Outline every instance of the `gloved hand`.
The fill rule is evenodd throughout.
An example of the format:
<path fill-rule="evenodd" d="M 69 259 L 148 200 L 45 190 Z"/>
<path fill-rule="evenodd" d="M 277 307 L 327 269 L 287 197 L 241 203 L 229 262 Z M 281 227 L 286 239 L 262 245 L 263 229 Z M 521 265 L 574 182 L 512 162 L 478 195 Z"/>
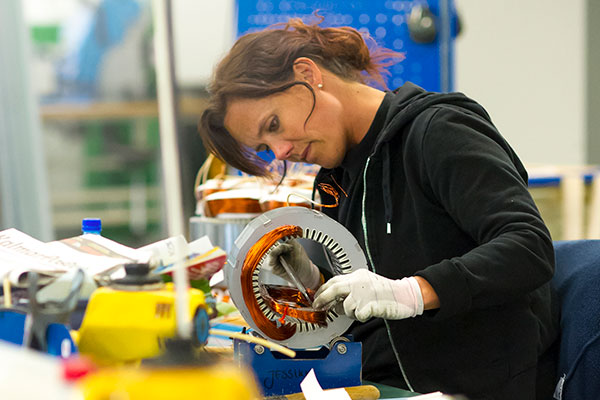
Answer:
<path fill-rule="evenodd" d="M 424 307 L 422 294 L 417 280 L 413 277 L 394 280 L 383 277 L 365 269 L 361 269 L 348 274 L 335 276 L 322 285 L 315 295 L 313 305 L 314 309 L 321 309 L 329 306 L 335 302 L 343 301 L 343 310 L 348 317 L 364 322 L 373 317 L 388 319 L 402 319 L 422 314 Z"/>
<path fill-rule="evenodd" d="M 271 268 L 273 273 L 293 283 L 279 259 L 280 256 L 283 256 L 297 277 L 306 288 L 315 289 L 318 287 L 321 281 L 319 269 L 312 263 L 302 245 L 294 239 L 291 239 L 274 247 L 267 256 L 266 265 Z"/>

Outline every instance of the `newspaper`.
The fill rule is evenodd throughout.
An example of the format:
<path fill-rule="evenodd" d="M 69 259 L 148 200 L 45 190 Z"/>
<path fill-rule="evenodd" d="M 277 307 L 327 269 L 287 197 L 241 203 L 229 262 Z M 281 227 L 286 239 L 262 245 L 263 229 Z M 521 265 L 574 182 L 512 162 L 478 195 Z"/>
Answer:
<path fill-rule="evenodd" d="M 93 243 L 90 239 L 84 237 L 94 235 L 86 235 L 61 241 L 45 243 L 15 229 L 11 228 L 0 232 L 0 275 L 9 277 L 12 285 L 23 286 L 27 284 L 27 274 L 31 271 L 37 272 L 40 277 L 40 283 L 46 283 L 65 272 L 77 268 L 81 268 L 89 275 L 95 277 L 101 274 L 113 271 L 125 264 L 134 260 L 141 262 L 147 261 L 152 254 L 145 252 L 126 251 L 120 254 L 115 251 L 109 255 L 91 252 L 86 249 L 85 243 Z M 80 248 L 71 244 L 80 242 Z M 101 237 L 95 234 L 94 241 Z"/>
<path fill-rule="evenodd" d="M 169 238 L 135 250 L 100 235 L 87 234 L 52 242 L 45 243 L 15 229 L 11 228 L 0 232 L 0 276 L 7 276 L 14 286 L 25 286 L 27 282 L 27 274 L 31 271 L 38 272 L 41 284 L 46 283 L 72 269 L 81 268 L 90 276 L 97 278 L 109 276 L 113 278 L 123 274 L 122 266 L 130 262 L 148 263 L 155 268 L 154 273 L 171 274 L 178 260 L 175 249 L 185 249 L 183 260 L 191 279 L 209 279 L 216 272 L 222 269 L 226 259 L 226 253 L 218 247 L 213 246 L 208 237 L 201 238 L 188 244 L 183 236 Z"/>
<path fill-rule="evenodd" d="M 124 271 L 121 267 L 128 263 L 150 263 L 153 255 L 150 251 L 138 250 L 131 248 L 96 234 L 85 234 L 75 237 L 63 239 L 59 241 L 51 242 L 47 244 L 51 248 L 55 249 L 62 254 L 70 254 L 77 258 L 82 263 L 87 264 L 84 270 L 94 277 L 107 276 L 114 278 L 124 276 Z"/>
<path fill-rule="evenodd" d="M 8 276 L 12 284 L 18 286 L 24 284 L 29 271 L 36 271 L 40 276 L 40 283 L 47 282 L 51 279 L 70 269 L 77 267 L 77 263 L 72 260 L 66 259 L 59 254 L 44 249 L 44 243 L 33 238 L 15 229 L 9 229 L 0 232 L 0 276 Z"/>

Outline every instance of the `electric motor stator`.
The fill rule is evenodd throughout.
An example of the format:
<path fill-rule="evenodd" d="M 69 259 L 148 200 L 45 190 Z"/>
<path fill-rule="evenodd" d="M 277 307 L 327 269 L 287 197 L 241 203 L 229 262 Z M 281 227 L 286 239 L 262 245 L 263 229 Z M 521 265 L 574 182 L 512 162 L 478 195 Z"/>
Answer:
<path fill-rule="evenodd" d="M 317 265 L 327 275 L 347 274 L 359 269 L 368 267 L 364 254 L 357 241 L 348 230 L 336 221 L 317 211 L 302 207 L 284 207 L 269 211 L 252 220 L 245 228 L 235 242 L 224 269 L 226 279 L 232 300 L 250 327 L 264 337 L 291 348 L 308 348 L 324 345 L 343 334 L 353 322 L 350 318 L 331 309 L 325 311 L 322 323 L 309 322 L 305 319 L 292 317 L 278 307 L 273 306 L 273 301 L 269 302 L 268 288 L 274 276 L 264 265 L 268 254 L 273 248 L 293 237 L 305 244 L 307 242 L 320 250 L 327 265 Z"/>

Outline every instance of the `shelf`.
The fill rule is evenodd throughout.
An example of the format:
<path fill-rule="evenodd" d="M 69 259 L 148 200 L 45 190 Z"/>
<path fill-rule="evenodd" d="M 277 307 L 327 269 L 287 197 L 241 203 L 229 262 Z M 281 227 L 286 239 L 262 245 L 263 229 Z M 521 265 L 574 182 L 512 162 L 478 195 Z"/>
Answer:
<path fill-rule="evenodd" d="M 44 122 L 55 121 L 117 120 L 124 119 L 130 119 L 158 117 L 158 103 L 154 100 L 146 101 L 129 101 L 117 102 L 63 103 L 45 104 L 40 106 L 40 115 Z M 179 111 L 183 116 L 190 117 L 199 117 L 202 112 L 207 107 L 207 99 L 195 97 L 185 97 L 180 99 L 179 104 Z"/>

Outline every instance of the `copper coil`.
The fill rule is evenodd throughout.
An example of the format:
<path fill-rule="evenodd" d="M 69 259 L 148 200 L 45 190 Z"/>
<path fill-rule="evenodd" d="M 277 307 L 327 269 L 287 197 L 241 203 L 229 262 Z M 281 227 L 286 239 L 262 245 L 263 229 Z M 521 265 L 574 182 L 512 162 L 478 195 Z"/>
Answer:
<path fill-rule="evenodd" d="M 275 285 L 270 285 L 266 287 L 268 295 L 263 298 L 271 309 L 277 313 L 318 325 L 322 327 L 327 327 L 327 311 L 315 311 L 299 291 L 291 287 Z M 307 292 L 311 301 L 314 300 L 314 291 L 307 288 Z"/>
<path fill-rule="evenodd" d="M 261 213 L 261 208 L 258 199 L 242 198 L 228 198 L 226 199 L 205 200 L 204 207 L 205 215 L 209 217 L 214 217 L 224 213 L 249 213 L 256 214 Z"/>
<path fill-rule="evenodd" d="M 264 212 L 277 208 L 289 206 L 296 206 L 308 208 L 311 209 L 310 205 L 306 202 L 297 202 L 299 203 L 291 202 L 285 202 L 273 200 L 269 200 L 267 201 L 262 201 L 260 204 L 261 210 Z M 318 206 L 317 209 L 319 209 Z"/>
<path fill-rule="evenodd" d="M 264 315 L 254 294 L 253 287 L 253 275 L 258 266 L 261 259 L 274 244 L 279 240 L 286 237 L 302 237 L 302 228 L 292 225 L 284 225 L 269 232 L 261 237 L 249 250 L 245 258 L 240 277 L 242 293 L 245 302 L 253 320 L 261 331 L 269 337 L 275 340 L 285 340 L 294 335 L 296 331 L 296 326 L 285 324 L 278 327 L 276 322 L 272 321 Z"/>
<path fill-rule="evenodd" d="M 320 183 L 319 182 L 318 187 L 326 193 L 333 197 L 335 202 L 334 204 L 321 204 L 322 207 L 327 208 L 334 208 L 338 206 L 339 204 L 340 193 L 331 185 L 326 183 Z M 338 185 L 338 186 L 346 198 L 348 196 L 341 186 Z M 337 182 L 333 181 L 337 184 Z"/>
<path fill-rule="evenodd" d="M 322 326 L 327 326 L 326 319 L 328 314 L 324 311 L 316 311 L 311 308 L 297 289 L 272 287 L 261 291 L 262 303 L 272 311 L 281 315 L 282 319 L 280 326 L 265 315 L 254 293 L 253 280 L 261 259 L 276 242 L 284 238 L 293 237 L 302 237 L 303 231 L 301 227 L 293 225 L 283 225 L 263 235 L 249 250 L 243 263 L 240 280 L 243 297 L 253 320 L 263 333 L 274 340 L 286 340 L 296 333 L 296 326 L 292 324 L 283 324 L 286 315 L 295 318 Z"/>

